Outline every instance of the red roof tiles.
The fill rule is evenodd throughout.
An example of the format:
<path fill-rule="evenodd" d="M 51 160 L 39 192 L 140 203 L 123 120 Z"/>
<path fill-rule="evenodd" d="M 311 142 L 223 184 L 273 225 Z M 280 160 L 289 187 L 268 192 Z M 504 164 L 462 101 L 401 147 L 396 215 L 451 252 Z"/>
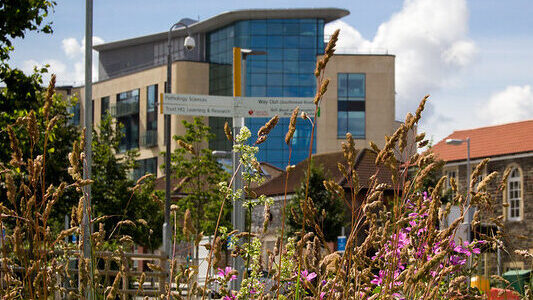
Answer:
<path fill-rule="evenodd" d="M 467 156 L 467 147 L 465 142 L 460 145 L 452 145 L 446 144 L 446 139 L 463 139 L 470 138 L 470 154 L 471 159 L 491 157 L 511 154 L 515 154 L 533 151 L 533 120 L 525 121 L 472 129 L 456 131 L 437 143 L 431 150 L 441 159 L 445 161 L 454 161 L 465 160 Z"/>

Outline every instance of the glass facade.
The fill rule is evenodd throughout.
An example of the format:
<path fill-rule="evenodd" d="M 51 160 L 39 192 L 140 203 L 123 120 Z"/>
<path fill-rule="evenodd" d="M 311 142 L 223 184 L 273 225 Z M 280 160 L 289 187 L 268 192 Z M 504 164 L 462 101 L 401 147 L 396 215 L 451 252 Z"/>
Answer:
<path fill-rule="evenodd" d="M 354 138 L 365 139 L 365 100 L 366 96 L 365 81 L 365 74 L 351 73 L 339 73 L 337 76 L 338 88 L 337 92 L 338 102 L 338 119 L 337 136 L 344 138 L 346 133 L 350 132 Z"/>
<path fill-rule="evenodd" d="M 316 81 L 313 74 L 316 63 L 316 57 L 323 53 L 324 46 L 323 37 L 324 21 L 319 19 L 268 19 L 241 21 L 207 34 L 207 52 L 210 65 L 210 94 L 217 95 L 232 95 L 232 47 L 238 47 L 260 51 L 266 51 L 268 55 L 256 55 L 248 56 L 246 70 L 246 96 L 297 97 L 313 97 L 315 93 Z M 265 143 L 261 144 L 258 159 L 283 168 L 288 163 L 289 149 L 284 143 L 284 137 L 288 127 L 289 118 L 282 118 Z M 307 158 L 310 143 L 311 127 L 309 123 L 299 119 L 293 141 L 291 163 L 297 163 Z M 247 118 L 245 123 L 252 133 L 252 141 L 255 141 L 257 130 L 267 122 L 268 118 Z M 232 149 L 228 142 L 222 142 L 225 138 L 221 126 L 212 127 L 217 137 L 209 146 L 228 145 L 216 150 Z M 211 126 L 213 117 L 209 119 Z M 224 122 L 218 122 L 223 126 Z"/>
<path fill-rule="evenodd" d="M 116 114 L 118 123 L 123 124 L 122 130 L 123 136 L 119 146 L 121 152 L 139 147 L 139 89 L 135 89 L 117 94 Z"/>

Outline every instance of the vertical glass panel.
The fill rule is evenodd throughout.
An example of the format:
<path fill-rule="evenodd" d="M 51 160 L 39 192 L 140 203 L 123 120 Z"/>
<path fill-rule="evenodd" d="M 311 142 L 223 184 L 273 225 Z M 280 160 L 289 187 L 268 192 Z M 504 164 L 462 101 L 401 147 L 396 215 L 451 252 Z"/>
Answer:
<path fill-rule="evenodd" d="M 283 24 L 283 34 L 286 35 L 295 35 L 299 34 L 299 24 L 297 23 L 290 23 L 290 20 L 285 20 L 285 24 Z"/>
<path fill-rule="evenodd" d="M 267 46 L 267 41 L 266 36 L 258 35 L 253 35 L 251 38 L 251 46 L 254 50 L 258 50 L 255 48 L 263 48 Z"/>
<path fill-rule="evenodd" d="M 339 137 L 343 137 L 348 131 L 348 113 L 344 111 L 339 111 L 338 113 L 338 117 L 337 136 Z"/>
<path fill-rule="evenodd" d="M 348 77 L 348 97 L 362 98 L 365 97 L 365 75 L 363 74 L 349 74 Z"/>
<path fill-rule="evenodd" d="M 283 92 L 281 87 L 268 86 L 267 89 L 267 95 L 265 96 L 272 97 L 281 97 L 283 96 Z"/>
<path fill-rule="evenodd" d="M 351 111 L 349 112 L 348 113 L 348 131 L 355 137 L 360 138 L 364 138 L 365 136 L 365 112 L 361 111 Z"/>
<path fill-rule="evenodd" d="M 268 61 L 267 64 L 267 69 L 269 73 L 281 73 L 283 69 L 283 62 L 281 61 Z"/>
<path fill-rule="evenodd" d="M 316 37 L 317 33 L 317 26 L 315 21 L 313 19 L 311 23 L 301 23 L 300 26 L 300 34 L 302 35 L 306 35 Z"/>
<path fill-rule="evenodd" d="M 299 44 L 301 48 L 314 48 L 316 37 L 314 36 L 300 36 L 299 39 Z"/>
<path fill-rule="evenodd" d="M 243 36 L 248 35 L 250 34 L 249 27 L 249 21 L 238 21 L 240 22 L 236 22 L 234 26 L 235 26 L 235 35 L 238 36 Z"/>
<path fill-rule="evenodd" d="M 299 59 L 302 60 L 311 60 L 316 61 L 316 51 L 314 47 L 310 48 L 306 48 L 302 49 L 301 47 L 298 51 L 299 51 Z"/>
<path fill-rule="evenodd" d="M 266 85 L 266 74 L 262 73 L 252 73 L 251 76 L 251 85 L 255 86 L 260 85 Z"/>
<path fill-rule="evenodd" d="M 337 91 L 338 97 L 347 97 L 348 92 L 347 83 L 347 74 L 342 73 L 338 73 L 338 93 Z"/>
<path fill-rule="evenodd" d="M 314 61 L 300 61 L 299 64 L 299 72 L 301 73 L 314 74 L 314 71 L 316 67 L 316 62 Z"/>
<path fill-rule="evenodd" d="M 266 21 L 264 20 L 252 20 L 250 21 L 251 25 L 250 29 L 252 34 L 257 35 L 266 35 L 267 33 L 267 28 Z"/>
<path fill-rule="evenodd" d="M 107 114 L 109 110 L 109 107 L 110 97 L 108 96 L 101 98 L 101 118 Z"/>
<path fill-rule="evenodd" d="M 267 74 L 267 86 L 280 86 L 283 84 L 282 75 L 283 74 L 277 73 Z"/>
<path fill-rule="evenodd" d="M 283 49 L 276 49 L 270 48 L 268 49 L 267 60 L 279 60 L 283 59 Z"/>
<path fill-rule="evenodd" d="M 251 88 L 251 92 L 250 96 L 255 97 L 261 97 L 266 96 L 266 87 L 264 86 L 252 86 Z"/>
<path fill-rule="evenodd" d="M 297 61 L 299 57 L 299 50 L 296 48 L 288 48 L 284 49 L 284 57 L 282 57 L 286 60 L 292 60 Z"/>
<path fill-rule="evenodd" d="M 285 73 L 283 76 L 283 84 L 291 86 L 290 85 L 294 86 L 299 85 L 298 74 L 290 73 Z"/>
<path fill-rule="evenodd" d="M 282 36 L 276 35 L 269 35 L 267 39 L 268 39 L 267 43 L 269 48 L 282 48 L 283 46 L 283 40 Z"/>
<path fill-rule="evenodd" d="M 279 35 L 283 34 L 283 25 L 281 22 L 281 21 L 272 20 L 268 20 L 267 25 L 267 31 L 269 35 Z"/>
<path fill-rule="evenodd" d="M 288 35 L 284 36 L 284 47 L 287 48 L 298 48 L 299 46 L 299 36 L 295 35 Z"/>
<path fill-rule="evenodd" d="M 298 73 L 298 62 L 296 61 L 285 61 L 283 67 L 283 71 L 289 73 Z"/>

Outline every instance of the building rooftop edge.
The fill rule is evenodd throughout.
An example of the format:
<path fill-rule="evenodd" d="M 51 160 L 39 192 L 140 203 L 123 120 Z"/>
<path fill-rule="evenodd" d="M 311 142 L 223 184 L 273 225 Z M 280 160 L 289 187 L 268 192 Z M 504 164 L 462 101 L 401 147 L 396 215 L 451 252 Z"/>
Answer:
<path fill-rule="evenodd" d="M 309 18 L 321 18 L 327 23 L 349 15 L 349 11 L 345 9 L 335 8 L 291 8 L 289 9 L 251 9 L 237 10 L 224 12 L 193 24 L 189 25 L 189 29 L 192 34 L 202 32 L 206 32 L 223 27 L 239 20 L 256 19 L 271 19 L 275 18 L 284 19 Z M 124 47 L 146 43 L 167 38 L 168 31 L 158 33 L 101 44 L 93 46 L 93 49 L 97 51 L 104 51 Z M 183 26 L 173 31 L 173 36 L 184 36 L 187 32 Z"/>

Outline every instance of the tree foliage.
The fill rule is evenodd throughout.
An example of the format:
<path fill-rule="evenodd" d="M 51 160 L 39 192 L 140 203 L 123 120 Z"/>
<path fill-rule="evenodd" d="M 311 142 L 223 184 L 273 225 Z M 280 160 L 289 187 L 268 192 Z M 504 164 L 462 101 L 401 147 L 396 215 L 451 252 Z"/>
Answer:
<path fill-rule="evenodd" d="M 218 183 L 227 180 L 229 175 L 222 167 L 213 155 L 211 150 L 205 147 L 213 136 L 209 127 L 205 125 L 200 118 L 196 117 L 192 123 L 182 120 L 187 132 L 182 136 L 174 136 L 179 146 L 172 155 L 172 170 L 173 174 L 178 180 L 178 186 L 173 188 L 180 196 L 175 202 L 178 208 L 177 214 L 179 219 L 182 219 L 188 208 L 194 221 L 193 225 L 197 233 L 212 234 L 215 228 L 219 210 L 223 200 L 223 195 L 219 192 Z M 223 217 L 221 221 L 221 226 L 231 227 L 230 217 L 230 203 L 226 203 L 223 212 Z"/>
<path fill-rule="evenodd" d="M 330 242 L 335 241 L 340 234 L 344 223 L 345 213 L 344 204 L 342 200 L 325 189 L 323 182 L 327 177 L 322 167 L 312 164 L 310 169 L 308 197 L 311 199 L 317 213 L 314 217 L 320 225 L 325 237 L 326 241 Z M 306 183 L 304 178 L 304 180 L 296 191 L 295 196 L 288 202 L 288 208 L 290 212 L 288 220 L 289 230 L 289 234 L 293 234 L 294 232 L 301 231 L 302 227 L 302 210 L 300 204 L 305 198 L 305 187 Z M 306 224 L 305 232 L 315 232 L 315 229 Z M 307 175 L 303 177 L 308 178 Z"/>
<path fill-rule="evenodd" d="M 108 234 L 129 234 L 136 243 L 153 250 L 161 244 L 163 218 L 161 202 L 157 199 L 161 196 L 154 192 L 154 178 L 149 178 L 138 184 L 131 179 L 129 175 L 135 167 L 135 159 L 138 155 L 138 151 L 129 151 L 120 155 L 116 155 L 119 151 L 119 146 L 122 135 L 120 129 L 122 125 L 115 122 L 108 113 L 102 120 L 97 131 L 93 129 L 93 139 L 92 148 L 93 152 L 92 177 L 93 181 L 91 199 L 95 216 L 108 216 L 104 223 L 104 228 Z M 129 220 L 134 222 L 115 228 L 119 221 Z"/>

